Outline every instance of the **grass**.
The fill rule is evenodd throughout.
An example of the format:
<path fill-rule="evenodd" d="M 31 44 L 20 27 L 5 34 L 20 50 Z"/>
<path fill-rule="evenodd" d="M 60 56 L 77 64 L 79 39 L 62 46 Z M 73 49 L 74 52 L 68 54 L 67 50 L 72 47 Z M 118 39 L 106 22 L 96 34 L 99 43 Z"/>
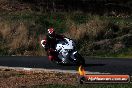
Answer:
<path fill-rule="evenodd" d="M 78 85 L 74 86 L 70 85 L 66 85 L 52 84 L 47 84 L 49 85 L 36 86 L 30 87 L 33 88 L 131 88 L 132 84 L 90 84 Z"/>
<path fill-rule="evenodd" d="M 40 40 L 43 39 L 48 27 L 53 27 L 55 28 L 57 33 L 60 33 L 65 35 L 75 40 L 77 43 L 78 50 L 84 55 L 93 56 L 102 56 L 127 57 L 131 57 L 131 51 L 129 50 L 126 52 L 129 54 L 125 54 L 125 51 L 117 55 L 111 54 L 108 50 L 108 55 L 105 50 L 100 53 L 100 51 L 96 53 L 89 51 L 89 44 L 93 43 L 94 42 L 106 39 L 112 39 L 126 34 L 129 33 L 132 27 L 132 21 L 130 18 L 116 17 L 101 16 L 97 15 L 85 14 L 80 12 L 62 13 L 63 12 L 51 14 L 53 13 L 45 13 L 25 12 L 16 12 L 6 13 L 6 12 L 0 14 L 2 22 L 0 24 L 0 34 L 2 34 L 2 41 L 6 41 L 1 43 L 0 55 L 20 55 L 26 55 L 23 53 L 28 52 L 33 54 L 31 55 L 39 56 L 46 55 L 42 53 L 45 50 L 43 50 L 40 44 Z M 16 35 L 13 33 L 14 31 Z"/>
<path fill-rule="evenodd" d="M 110 56 L 116 57 L 127 58 L 131 58 L 132 56 L 132 48 L 128 48 L 124 49 L 121 51 L 117 53 L 109 54 L 104 57 L 112 57 Z"/>

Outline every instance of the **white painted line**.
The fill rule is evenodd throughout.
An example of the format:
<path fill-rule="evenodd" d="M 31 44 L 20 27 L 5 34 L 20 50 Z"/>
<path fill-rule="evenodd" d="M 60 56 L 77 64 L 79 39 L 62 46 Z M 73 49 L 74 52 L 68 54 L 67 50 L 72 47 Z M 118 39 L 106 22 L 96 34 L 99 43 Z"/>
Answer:
<path fill-rule="evenodd" d="M 23 68 L 24 70 L 28 70 L 29 71 L 33 69 L 31 68 Z"/>

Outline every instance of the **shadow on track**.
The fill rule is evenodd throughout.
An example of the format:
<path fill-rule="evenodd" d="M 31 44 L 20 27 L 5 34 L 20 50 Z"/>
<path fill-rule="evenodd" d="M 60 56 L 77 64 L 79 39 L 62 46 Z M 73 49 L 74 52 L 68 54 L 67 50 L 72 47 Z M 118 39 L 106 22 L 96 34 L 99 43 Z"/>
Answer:
<path fill-rule="evenodd" d="M 86 64 L 82 66 L 87 67 L 101 66 L 105 66 L 107 64 Z M 78 66 L 80 65 L 72 64 L 59 64 L 57 65 L 66 66 Z"/>
<path fill-rule="evenodd" d="M 105 66 L 107 64 L 86 64 L 83 66 L 87 67 L 91 67 L 98 66 Z"/>

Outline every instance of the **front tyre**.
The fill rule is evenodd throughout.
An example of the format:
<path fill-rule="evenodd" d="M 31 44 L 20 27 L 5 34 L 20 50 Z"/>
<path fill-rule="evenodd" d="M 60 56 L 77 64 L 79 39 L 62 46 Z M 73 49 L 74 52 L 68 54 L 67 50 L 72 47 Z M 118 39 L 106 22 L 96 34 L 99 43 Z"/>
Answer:
<path fill-rule="evenodd" d="M 78 53 L 75 54 L 76 60 L 76 64 L 79 65 L 80 65 L 84 66 L 85 65 L 85 61 L 83 57 Z"/>

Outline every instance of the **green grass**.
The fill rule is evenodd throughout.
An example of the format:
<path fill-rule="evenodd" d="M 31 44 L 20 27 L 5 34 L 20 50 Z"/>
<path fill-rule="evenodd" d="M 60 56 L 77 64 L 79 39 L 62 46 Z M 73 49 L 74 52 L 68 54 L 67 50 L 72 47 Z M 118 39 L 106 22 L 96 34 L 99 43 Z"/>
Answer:
<path fill-rule="evenodd" d="M 71 25 L 70 21 L 74 23 L 76 27 L 81 27 L 80 25 L 82 24 L 84 25 L 88 23 L 89 21 L 93 20 L 93 23 L 92 22 L 90 26 L 91 26 L 94 24 L 97 24 L 93 26 L 98 26 L 94 28 L 96 29 L 101 26 L 103 26 L 102 24 L 106 25 L 106 31 L 107 30 L 108 30 L 112 27 L 107 27 L 107 24 L 104 23 L 107 22 L 111 24 L 110 26 L 115 25 L 116 25 L 119 27 L 120 31 L 118 34 L 118 36 L 123 35 L 123 31 L 121 31 L 125 28 L 126 29 L 131 29 L 132 27 L 132 21 L 131 17 L 127 18 L 123 18 L 119 17 L 120 18 L 115 17 L 111 17 L 105 16 L 94 15 L 82 13 L 74 13 L 76 12 L 67 13 L 63 12 L 65 13 L 60 12 L 58 13 L 43 13 L 27 12 L 23 12 L 15 13 L 17 12 L 8 13 L 4 12 L 6 13 L 0 13 L 0 15 L 2 22 L 6 21 L 5 24 L 6 22 L 9 24 L 13 23 L 13 25 L 16 24 L 18 25 L 18 23 L 26 23 L 27 29 L 29 30 L 28 32 L 29 36 L 31 36 L 35 34 L 34 39 L 35 37 L 36 45 L 35 43 L 36 47 L 35 50 L 39 51 L 40 49 L 39 42 L 38 44 L 38 39 L 40 35 L 44 35 L 49 27 L 54 27 L 58 34 L 59 33 L 63 33 L 67 32 L 70 28 L 69 28 L 72 24 Z M 91 56 L 111 57 L 132 57 L 132 53 L 131 50 L 124 50 L 124 52 L 113 53 L 105 52 L 101 52 L 97 53 L 89 52 L 89 51 L 86 46 L 88 45 L 82 45 L 85 41 L 87 42 L 92 41 L 90 42 L 95 42 L 94 38 L 93 37 L 95 36 L 90 36 L 90 32 L 89 34 L 90 38 L 87 37 L 83 39 L 80 39 L 82 43 L 77 44 L 78 50 L 81 50 L 82 48 L 82 46 L 85 50 L 86 51 L 82 50 L 81 53 L 86 56 L 86 55 Z M 8 54 L 8 50 L 1 48 L 0 49 L 0 55 L 6 55 Z M 100 37 L 100 33 L 99 36 L 98 36 L 100 40 L 104 39 L 104 37 Z M 92 31 L 97 31 L 93 29 Z M 84 28 L 80 29 L 82 30 Z M 94 32 L 92 33 L 97 33 L 95 32 Z M 0 46 L 1 47 L 3 47 L 4 46 Z M 105 26 L 104 27 L 101 28 L 104 28 Z M 77 41 L 79 41 L 78 39 Z"/>
<path fill-rule="evenodd" d="M 72 85 L 68 85 L 54 84 L 49 84 L 45 85 L 39 86 L 34 86 L 30 88 L 131 88 L 132 84 L 90 84 L 78 85 L 74 86 Z"/>
<path fill-rule="evenodd" d="M 11 23 L 18 22 L 18 23 L 21 22 L 28 22 L 26 23 L 31 24 L 35 22 L 35 25 L 40 27 L 42 27 L 37 29 L 39 30 L 44 29 L 42 30 L 49 28 L 49 27 L 53 27 L 55 28 L 57 32 L 61 33 L 65 32 L 66 28 L 65 21 L 66 21 L 65 14 L 60 13 L 56 14 L 47 13 L 41 14 L 43 13 L 39 14 L 41 13 L 28 12 L 25 12 L 21 13 L 1 13 L 0 15 L 2 19 L 2 20 L 7 21 Z"/>
<path fill-rule="evenodd" d="M 103 53 L 100 52 L 96 53 L 96 56 L 103 57 L 110 57 L 123 58 L 131 58 L 132 56 L 132 48 L 126 48 L 124 49 L 119 52 L 112 53 L 108 52 L 101 52 Z"/>

